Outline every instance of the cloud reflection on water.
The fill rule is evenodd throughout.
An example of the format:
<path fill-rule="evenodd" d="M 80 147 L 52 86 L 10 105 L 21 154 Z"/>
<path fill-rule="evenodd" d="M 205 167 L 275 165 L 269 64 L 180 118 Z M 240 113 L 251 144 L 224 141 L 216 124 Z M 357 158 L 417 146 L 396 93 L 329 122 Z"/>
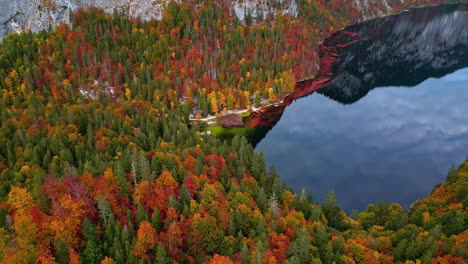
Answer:
<path fill-rule="evenodd" d="M 468 153 L 468 90 L 468 67 L 448 75 L 440 79 L 430 79 L 413 88 L 390 87 L 373 90 L 365 97 L 352 105 L 343 105 L 318 94 L 313 94 L 296 102 L 287 108 L 281 120 L 257 146 L 257 150 L 264 149 L 267 162 L 275 165 L 285 183 L 290 184 L 298 191 L 302 188 L 311 189 L 319 202 L 323 201 L 326 194 L 331 188 L 335 189 L 339 202 L 343 209 L 349 212 L 353 209 L 364 209 L 368 204 L 383 200 L 400 203 L 408 207 L 414 200 L 426 196 L 435 184 L 443 181 L 451 164 L 458 164 L 465 159 Z"/>

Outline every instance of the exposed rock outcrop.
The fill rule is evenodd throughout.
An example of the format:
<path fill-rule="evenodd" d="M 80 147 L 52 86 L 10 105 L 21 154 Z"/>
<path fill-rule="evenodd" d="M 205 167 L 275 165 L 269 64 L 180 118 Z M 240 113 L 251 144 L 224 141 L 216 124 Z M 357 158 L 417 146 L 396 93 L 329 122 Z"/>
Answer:
<path fill-rule="evenodd" d="M 34 32 L 39 30 L 48 28 L 48 26 L 62 22 L 69 22 L 70 17 L 69 12 L 81 7 L 86 8 L 92 6 L 102 7 L 106 12 L 112 13 L 117 10 L 125 13 L 132 17 L 139 17 L 144 20 L 154 19 L 152 18 L 160 19 L 163 14 L 164 8 L 170 0 L 0 0 L 0 42 L 9 32 L 20 32 L 24 30 L 30 30 Z M 269 15 L 275 15 L 281 12 L 295 17 L 299 14 L 298 3 L 294 0 L 220 0 L 228 3 L 231 8 L 231 13 L 243 21 L 246 17 L 250 17 L 254 20 L 263 18 Z M 354 0 L 355 6 L 359 9 L 361 18 L 368 19 L 389 14 L 393 8 L 392 1 L 405 2 L 405 0 Z M 175 2 L 182 2 L 188 0 L 175 0 Z M 196 3 L 196 0 L 190 0 L 191 2 Z"/>
<path fill-rule="evenodd" d="M 160 18 L 162 14 L 163 7 L 167 4 L 168 0 L 139 0 L 135 1 L 121 0 L 0 0 L 0 39 L 2 39 L 10 32 L 19 32 L 23 30 L 30 30 L 34 32 L 42 29 L 46 29 L 48 26 L 62 22 L 69 22 L 70 12 L 75 10 L 80 7 L 86 8 L 92 6 L 102 7 L 105 11 L 110 13 L 116 10 L 122 11 L 127 13 L 133 17 L 142 17 L 143 19 Z"/>
<path fill-rule="evenodd" d="M 69 12 L 81 7 L 86 8 L 92 6 L 102 7 L 106 12 L 112 13 L 117 10 L 125 13 L 132 17 L 139 17 L 144 20 L 154 19 L 160 19 L 163 14 L 164 8 L 170 0 L 135 0 L 131 1 L 127 0 L 0 0 L 0 40 L 4 38 L 9 32 L 20 32 L 24 30 L 30 30 L 34 32 L 42 29 L 46 29 L 48 26 L 62 22 L 69 22 L 70 17 Z M 248 15 L 254 18 L 259 17 L 264 17 L 269 14 L 276 14 L 280 12 L 288 13 L 294 16 L 298 13 L 297 8 L 297 4 L 295 0 L 232 0 L 232 13 L 238 16 L 239 19 L 243 19 Z M 182 2 L 182 0 L 176 0 L 176 2 Z"/>

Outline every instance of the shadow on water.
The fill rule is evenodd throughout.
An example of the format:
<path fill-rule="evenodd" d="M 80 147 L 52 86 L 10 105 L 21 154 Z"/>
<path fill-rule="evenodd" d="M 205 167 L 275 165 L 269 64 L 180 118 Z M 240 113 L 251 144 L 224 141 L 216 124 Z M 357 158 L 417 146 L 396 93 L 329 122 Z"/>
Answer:
<path fill-rule="evenodd" d="M 320 69 L 318 74 L 315 78 L 298 82 L 295 91 L 284 98 L 280 105 L 269 107 L 251 115 L 247 122 L 249 127 L 255 127 L 246 136 L 255 147 L 277 123 L 281 118 L 285 109 L 297 99 L 317 92 L 343 104 L 352 104 L 358 101 L 375 88 L 392 86 L 397 87 L 413 87 L 430 78 L 438 78 L 468 66 L 468 8 L 468 4 L 453 4 L 413 9 L 400 14 L 371 20 L 350 26 L 333 34 L 320 45 Z"/>

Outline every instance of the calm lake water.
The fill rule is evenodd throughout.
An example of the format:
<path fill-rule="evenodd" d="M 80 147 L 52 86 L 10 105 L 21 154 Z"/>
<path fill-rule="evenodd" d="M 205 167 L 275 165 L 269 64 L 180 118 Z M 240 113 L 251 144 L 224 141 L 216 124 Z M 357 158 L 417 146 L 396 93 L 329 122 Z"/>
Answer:
<path fill-rule="evenodd" d="M 285 183 L 293 186 L 296 191 L 303 189 L 312 190 L 315 200 L 321 203 L 328 191 L 334 188 L 341 208 L 349 212 L 353 209 L 363 210 L 368 204 L 381 200 L 399 203 L 407 207 L 417 199 L 424 197 L 430 192 L 435 184 L 443 182 L 451 165 L 457 165 L 468 156 L 468 67 L 439 79 L 428 79 L 416 87 L 409 88 L 389 87 L 374 90 L 354 104 L 344 105 L 317 93 L 297 101 L 286 109 L 280 121 L 256 147 L 256 151 L 263 150 L 268 164 L 274 164 Z"/>
<path fill-rule="evenodd" d="M 450 166 L 456 166 L 468 157 L 468 52 L 467 13 L 456 7 L 449 10 L 433 10 L 420 14 L 407 14 L 387 20 L 380 20 L 345 29 L 347 36 L 356 31 L 364 41 L 349 46 L 336 44 L 350 41 L 339 34 L 326 45 L 346 47 L 332 53 L 340 53 L 337 60 L 331 67 L 333 74 L 329 86 L 296 101 L 275 115 L 276 121 L 259 138 L 265 137 L 256 145 L 256 151 L 264 150 L 268 165 L 274 164 L 284 183 L 293 186 L 296 193 L 304 188 L 313 192 L 315 201 L 321 203 L 331 189 L 335 190 L 339 204 L 348 214 L 352 209 L 363 210 L 370 204 L 380 201 L 396 202 L 408 208 L 415 200 L 426 197 L 435 185 L 444 181 Z"/>

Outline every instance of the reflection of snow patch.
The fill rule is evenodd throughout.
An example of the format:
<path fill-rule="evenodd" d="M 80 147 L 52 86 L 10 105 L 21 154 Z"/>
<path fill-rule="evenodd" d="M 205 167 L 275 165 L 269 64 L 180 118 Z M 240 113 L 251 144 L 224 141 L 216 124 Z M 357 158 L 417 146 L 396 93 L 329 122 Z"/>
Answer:
<path fill-rule="evenodd" d="M 369 72 L 365 74 L 363 78 L 364 80 L 364 81 L 368 82 L 370 80 L 374 78 L 374 74 L 370 72 Z"/>

